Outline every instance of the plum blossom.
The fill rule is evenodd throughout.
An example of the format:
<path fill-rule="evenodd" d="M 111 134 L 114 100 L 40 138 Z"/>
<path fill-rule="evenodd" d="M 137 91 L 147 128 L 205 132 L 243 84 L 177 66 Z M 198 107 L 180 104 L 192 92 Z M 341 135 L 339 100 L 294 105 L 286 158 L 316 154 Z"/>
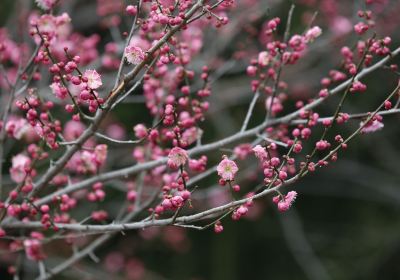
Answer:
<path fill-rule="evenodd" d="M 332 21 L 331 26 L 332 31 L 338 36 L 344 35 L 352 30 L 352 24 L 350 20 L 345 17 L 340 16 L 336 16 Z"/>
<path fill-rule="evenodd" d="M 140 47 L 133 45 L 129 45 L 129 46 L 125 48 L 125 56 L 128 62 L 128 63 L 132 64 L 136 64 L 135 65 L 140 63 L 144 60 L 145 56 L 144 52 L 143 51 Z"/>
<path fill-rule="evenodd" d="M 77 169 L 78 172 L 83 174 L 86 173 L 95 173 L 97 169 L 96 160 L 92 152 L 87 151 L 83 151 L 80 155 L 80 159 L 78 164 Z"/>
<path fill-rule="evenodd" d="M 307 42 L 311 42 L 321 35 L 322 33 L 322 31 L 320 27 L 316 26 L 314 26 L 307 31 L 305 35 L 305 38 Z"/>
<path fill-rule="evenodd" d="M 183 149 L 179 147 L 175 147 L 169 152 L 167 165 L 171 168 L 174 169 L 178 168 L 180 166 L 184 165 L 188 159 L 188 155 L 186 151 Z"/>
<path fill-rule="evenodd" d="M 24 241 L 24 245 L 27 258 L 31 260 L 37 261 L 45 259 L 46 257 L 42 249 L 41 242 L 37 239 L 28 239 Z"/>
<path fill-rule="evenodd" d="M 252 151 L 252 145 L 249 143 L 244 143 L 239 145 L 234 148 L 234 153 L 238 158 L 242 160 L 246 159 L 246 158 Z"/>
<path fill-rule="evenodd" d="M 194 159 L 189 160 L 189 168 L 193 171 L 201 172 L 205 170 L 206 169 L 207 161 L 207 157 L 203 155 L 198 160 Z"/>
<path fill-rule="evenodd" d="M 31 159 L 25 155 L 23 154 L 18 154 L 12 158 L 12 166 L 10 169 L 10 173 L 12 180 L 13 180 L 17 183 L 19 183 L 23 182 L 27 173 L 26 174 L 26 169 L 29 168 L 29 167 L 31 163 Z"/>
<path fill-rule="evenodd" d="M 140 138 L 144 138 L 147 137 L 148 133 L 148 129 L 146 128 L 144 124 L 138 124 L 136 125 L 135 125 L 133 129 L 135 133 L 135 136 L 140 139 Z"/>
<path fill-rule="evenodd" d="M 98 222 L 106 220 L 108 218 L 108 214 L 107 212 L 103 210 L 98 210 L 100 211 L 93 211 L 91 215 L 91 217 L 93 220 Z"/>
<path fill-rule="evenodd" d="M 350 92 L 365 92 L 367 90 L 367 86 L 361 82 L 359 81 L 355 81 L 352 85 L 350 89 Z"/>
<path fill-rule="evenodd" d="M 27 123 L 26 119 L 21 118 L 19 119 L 15 119 L 9 120 L 6 124 L 5 128 L 8 134 L 18 140 L 22 139 L 26 134 L 32 131 L 32 129 L 28 122 Z"/>
<path fill-rule="evenodd" d="M 199 131 L 195 126 L 184 131 L 181 138 L 182 146 L 188 146 L 194 143 L 197 139 L 199 134 L 201 134 L 201 130 L 199 133 Z"/>
<path fill-rule="evenodd" d="M 67 96 L 67 89 L 60 84 L 59 82 L 54 82 L 56 83 L 52 83 L 50 86 L 51 89 L 53 94 L 58 98 L 61 99 L 65 99 Z"/>
<path fill-rule="evenodd" d="M 100 74 L 95 70 L 86 70 L 83 76 L 83 77 L 87 79 L 87 84 L 89 88 L 93 90 L 98 89 L 101 85 L 102 87 L 102 82 Z"/>
<path fill-rule="evenodd" d="M 366 24 L 362 22 L 360 22 L 355 25 L 354 24 L 354 29 L 357 34 L 360 35 L 364 34 L 369 28 L 370 27 Z"/>
<path fill-rule="evenodd" d="M 270 59 L 269 55 L 267 51 L 262 51 L 264 52 L 260 52 L 258 56 L 258 64 L 263 67 L 265 67 L 270 63 Z"/>
<path fill-rule="evenodd" d="M 45 14 L 38 18 L 36 24 L 38 28 L 41 33 L 54 34 L 55 34 L 56 29 L 57 25 L 56 24 L 56 20 L 54 16 L 46 14 Z"/>
<path fill-rule="evenodd" d="M 219 176 L 225 181 L 230 181 L 234 180 L 235 175 L 238 171 L 239 170 L 235 162 L 231 160 L 229 160 L 225 155 L 222 160 L 217 167 L 217 171 Z"/>
<path fill-rule="evenodd" d="M 108 150 L 107 145 L 103 144 L 100 144 L 95 147 L 94 153 L 94 157 L 96 162 L 98 166 L 102 166 L 104 163 L 107 157 L 107 152 Z"/>
<path fill-rule="evenodd" d="M 295 191 L 290 191 L 284 197 L 280 196 L 276 196 L 273 198 L 273 202 L 276 204 L 277 204 L 278 209 L 280 212 L 284 212 L 288 210 L 291 206 L 295 200 L 297 196 L 297 192 Z"/>
<path fill-rule="evenodd" d="M 280 99 L 276 97 L 274 98 L 272 98 L 271 96 L 267 98 L 265 104 L 267 110 L 269 110 L 271 109 L 273 115 L 274 115 L 282 111 L 283 110 L 283 106 Z M 272 103 L 272 107 L 271 105 Z"/>
<path fill-rule="evenodd" d="M 39 7 L 44 10 L 49 10 L 53 8 L 57 1 L 58 0 L 35 0 L 35 1 L 38 6 Z"/>
<path fill-rule="evenodd" d="M 104 164 L 107 157 L 107 145 L 102 144 L 96 146 L 93 151 L 87 151 L 87 150 L 80 152 L 75 153 L 66 166 L 73 171 L 82 174 L 92 173 L 96 173 L 99 168 Z"/>
<path fill-rule="evenodd" d="M 134 16 L 137 14 L 137 10 L 136 6 L 130 5 L 129 4 L 126 8 L 126 11 L 129 15 Z"/>
<path fill-rule="evenodd" d="M 197 26 L 189 25 L 187 29 L 182 32 L 182 37 L 185 42 L 188 42 L 188 48 L 186 49 L 187 48 L 182 49 L 184 56 L 183 60 L 188 59 L 186 58 L 191 59 L 192 56 L 197 53 L 202 49 L 204 43 L 202 30 L 198 27 Z"/>
<path fill-rule="evenodd" d="M 257 158 L 263 161 L 264 160 L 268 158 L 268 155 L 265 149 L 260 145 L 255 146 L 253 149 L 252 149 L 254 153 Z"/>
<path fill-rule="evenodd" d="M 72 141 L 77 139 L 84 131 L 86 127 L 85 126 L 82 122 L 75 121 L 71 120 L 66 123 L 64 127 L 63 134 L 66 140 L 68 141 Z"/>
<path fill-rule="evenodd" d="M 244 205 L 241 205 L 241 206 L 234 211 L 233 211 L 232 215 L 232 219 L 235 220 L 239 220 L 240 218 L 248 213 L 248 207 Z"/>
<path fill-rule="evenodd" d="M 107 127 L 106 132 L 107 136 L 111 137 L 111 138 L 119 140 L 123 140 L 125 138 L 126 134 L 126 132 L 123 126 L 118 123 L 115 123 L 111 124 Z"/>
<path fill-rule="evenodd" d="M 70 35 L 72 27 L 70 23 L 71 19 L 67 13 L 63 13 L 63 14 L 59 16 L 55 16 L 48 14 L 44 14 L 39 17 L 36 15 L 32 15 L 30 22 L 32 26 L 32 31 L 36 32 L 36 25 L 39 31 L 39 32 L 46 35 L 51 46 L 53 54 L 56 58 L 60 58 L 60 54 L 64 55 L 64 47 L 68 47 L 69 49 L 74 50 L 79 46 L 80 46 L 81 42 L 73 42 L 65 39 Z M 36 43 L 39 44 L 41 39 L 39 35 L 36 34 L 34 37 Z M 86 48 L 87 53 L 91 53 L 91 50 Z M 71 37 L 71 40 L 77 41 L 76 38 Z M 90 47 L 86 42 L 87 46 L 85 47 Z"/>
<path fill-rule="evenodd" d="M 374 121 L 371 121 L 366 124 L 363 122 L 360 123 L 360 126 L 363 126 L 361 130 L 362 133 L 371 133 L 380 130 L 384 127 L 384 125 L 381 121 L 377 120 L 372 120 Z"/>
<path fill-rule="evenodd" d="M 215 223 L 214 226 L 214 232 L 218 234 L 224 231 L 222 230 L 224 229 L 223 226 L 220 221 L 219 221 Z"/>
<path fill-rule="evenodd" d="M 306 46 L 305 44 L 306 42 L 304 37 L 296 34 L 291 37 L 288 43 L 290 47 L 294 49 L 294 50 L 299 52 L 304 50 Z"/>

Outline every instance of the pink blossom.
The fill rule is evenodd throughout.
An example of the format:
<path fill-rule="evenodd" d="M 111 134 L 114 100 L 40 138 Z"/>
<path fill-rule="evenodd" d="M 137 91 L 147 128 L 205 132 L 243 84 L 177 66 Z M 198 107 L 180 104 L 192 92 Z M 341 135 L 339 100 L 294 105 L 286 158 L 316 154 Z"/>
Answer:
<path fill-rule="evenodd" d="M 300 153 L 302 150 L 302 145 L 299 143 L 297 143 L 295 144 L 293 149 L 294 153 Z"/>
<path fill-rule="evenodd" d="M 238 171 L 238 168 L 235 162 L 231 160 L 229 160 L 225 155 L 222 161 L 221 161 L 217 167 L 217 171 L 219 176 L 225 181 L 230 181 L 234 180 L 235 175 Z"/>
<path fill-rule="evenodd" d="M 37 261 L 42 260 L 46 258 L 45 254 L 43 252 L 41 244 L 39 240 L 37 239 L 28 239 L 24 241 L 24 245 L 27 258 L 31 260 Z"/>
<path fill-rule="evenodd" d="M 199 157 L 201 158 L 197 160 L 195 159 L 190 159 L 189 162 L 189 168 L 193 171 L 201 172 L 205 170 L 206 169 L 207 161 L 207 157 L 203 155 L 203 156 Z"/>
<path fill-rule="evenodd" d="M 199 132 L 199 130 L 195 127 L 191 127 L 183 132 L 181 138 L 182 145 L 187 146 L 191 145 L 193 143 L 197 140 Z"/>
<path fill-rule="evenodd" d="M 384 124 L 378 120 L 374 120 L 369 122 L 365 125 L 365 123 L 363 122 L 360 123 L 360 126 L 364 126 L 361 130 L 362 133 L 371 133 L 380 130 L 384 127 Z"/>
<path fill-rule="evenodd" d="M 176 208 L 182 207 L 184 203 L 184 199 L 180 196 L 179 195 L 175 196 L 171 198 L 171 202 L 173 207 Z"/>
<path fill-rule="evenodd" d="M 64 99 L 67 97 L 67 93 L 68 93 L 66 88 L 59 83 L 57 82 L 51 84 L 50 87 L 52 91 L 52 92 L 57 98 Z"/>
<path fill-rule="evenodd" d="M 95 158 L 92 152 L 88 151 L 83 151 L 80 155 L 79 160 L 77 163 L 77 164 L 76 168 L 79 173 L 95 173 L 97 170 L 97 163 Z"/>
<path fill-rule="evenodd" d="M 57 29 L 56 20 L 54 16 L 46 14 L 44 14 L 37 20 L 36 25 L 37 25 L 40 32 L 42 33 L 46 33 L 49 35 L 55 35 L 56 29 Z"/>
<path fill-rule="evenodd" d="M 125 138 L 126 134 L 124 127 L 118 123 L 113 123 L 108 126 L 106 130 L 106 134 L 113 139 L 122 140 Z"/>
<path fill-rule="evenodd" d="M 287 172 L 281 170 L 280 172 L 279 170 L 279 179 L 283 180 L 281 181 L 286 180 L 287 177 L 287 175 L 288 177 Z"/>
<path fill-rule="evenodd" d="M 202 30 L 198 27 L 197 26 L 189 25 L 187 29 L 182 31 L 182 37 L 184 41 L 189 43 L 189 47 L 187 51 L 185 50 L 184 49 L 187 58 L 188 57 L 198 53 L 201 49 L 202 48 L 204 43 Z"/>
<path fill-rule="evenodd" d="M 218 234 L 224 231 L 222 230 L 224 229 L 220 221 L 219 221 L 215 223 L 214 226 L 214 232 Z"/>
<path fill-rule="evenodd" d="M 102 87 L 102 82 L 100 74 L 98 74 L 96 70 L 86 70 L 83 76 L 85 78 L 88 80 L 87 83 L 88 87 L 93 90 L 99 88 L 101 85 Z"/>
<path fill-rule="evenodd" d="M 357 23 L 354 27 L 355 32 L 360 35 L 364 34 L 369 28 L 370 27 L 366 24 L 362 22 L 358 22 L 360 23 Z"/>
<path fill-rule="evenodd" d="M 232 219 L 235 220 L 239 220 L 242 216 L 246 215 L 248 211 L 248 207 L 244 205 L 241 205 L 240 207 L 235 210 L 232 214 Z"/>
<path fill-rule="evenodd" d="M 104 265 L 107 271 L 111 273 L 116 273 L 124 268 L 124 256 L 122 253 L 116 252 L 111 252 L 105 257 L 104 261 Z"/>
<path fill-rule="evenodd" d="M 252 145 L 249 143 L 244 143 L 239 145 L 234 148 L 234 153 L 239 159 L 244 160 L 252 151 Z"/>
<path fill-rule="evenodd" d="M 58 0 L 35 0 L 36 4 L 42 9 L 45 10 L 49 10 L 53 8 L 57 1 Z"/>
<path fill-rule="evenodd" d="M 276 196 L 273 198 L 273 202 L 278 205 L 278 209 L 280 212 L 284 212 L 288 210 L 291 206 L 295 200 L 297 196 L 297 192 L 295 191 L 289 191 L 285 197 Z"/>
<path fill-rule="evenodd" d="M 99 144 L 101 145 L 97 145 L 95 148 L 94 154 L 96 162 L 98 165 L 99 166 L 103 165 L 107 157 L 107 149 L 108 151 L 107 145 L 103 144 Z"/>
<path fill-rule="evenodd" d="M 65 125 L 63 133 L 64 136 L 67 141 L 72 141 L 77 139 L 84 131 L 86 127 L 85 126 L 82 122 L 74 121 L 70 120 L 72 121 L 68 121 Z"/>
<path fill-rule="evenodd" d="M 8 134 L 9 134 L 13 137 L 18 140 L 22 139 L 23 136 L 32 131 L 32 129 L 28 122 L 27 123 L 26 119 L 21 118 L 19 119 L 12 119 L 7 122 L 5 128 Z"/>
<path fill-rule="evenodd" d="M 135 65 L 140 63 L 144 60 L 145 56 L 144 52 L 143 51 L 140 47 L 133 45 L 129 45 L 129 46 L 125 48 L 125 56 L 127 61 L 131 64 L 135 64 Z"/>
<path fill-rule="evenodd" d="M 257 67 L 251 65 L 247 67 L 246 71 L 248 75 L 252 77 L 256 75 L 257 71 Z"/>
<path fill-rule="evenodd" d="M 23 154 L 18 154 L 12 158 L 12 166 L 10 169 L 10 173 L 11 177 L 16 183 L 20 183 L 23 182 L 26 176 L 26 168 L 29 168 L 31 163 L 31 159 L 25 155 Z"/>
<path fill-rule="evenodd" d="M 267 111 L 268 109 L 269 111 L 271 107 L 272 114 L 275 114 L 280 112 L 284 109 L 283 108 L 282 104 L 279 98 L 275 97 L 276 98 L 268 97 L 265 103 Z M 272 107 L 271 105 L 272 103 Z"/>
<path fill-rule="evenodd" d="M 267 51 L 262 51 L 264 52 L 260 52 L 258 56 L 258 64 L 263 67 L 265 67 L 269 64 L 270 60 L 270 59 L 269 55 Z"/>
<path fill-rule="evenodd" d="M 318 140 L 320 141 L 316 142 L 316 149 L 319 150 L 324 150 L 330 147 L 330 143 L 328 141 L 324 140 Z"/>
<path fill-rule="evenodd" d="M 359 81 L 355 81 L 352 85 L 350 89 L 350 92 L 363 92 L 367 90 L 367 86 L 361 82 Z"/>
<path fill-rule="evenodd" d="M 137 192 L 133 190 L 129 190 L 131 191 L 128 191 L 126 196 L 128 201 L 133 202 L 136 200 L 137 196 Z"/>
<path fill-rule="evenodd" d="M 303 36 L 299 35 L 296 35 L 292 36 L 288 43 L 291 48 L 296 51 L 303 51 L 305 48 L 306 47 L 305 42 L 305 38 Z"/>
<path fill-rule="evenodd" d="M 106 220 L 108 218 L 108 214 L 107 212 L 103 210 L 98 210 L 100 211 L 93 211 L 91 215 L 91 217 L 94 221 L 98 221 L 98 222 Z"/>
<path fill-rule="evenodd" d="M 307 31 L 305 35 L 305 38 L 307 42 L 311 42 L 321 35 L 322 33 L 322 31 L 320 27 L 316 26 L 314 26 Z"/>
<path fill-rule="evenodd" d="M 75 153 L 73 157 L 69 161 L 67 165 L 68 168 L 73 171 L 81 174 L 92 173 L 96 173 L 99 168 L 103 165 L 107 157 L 107 145 L 102 144 L 95 147 L 94 151 L 87 151 L 87 150 Z"/>
<path fill-rule="evenodd" d="M 133 151 L 132 153 L 132 157 L 139 162 L 143 162 L 145 160 L 145 156 L 143 147 L 136 147 Z"/>
<path fill-rule="evenodd" d="M 69 14 L 64 12 L 60 16 L 56 16 L 55 19 L 55 23 L 56 21 L 57 26 L 61 26 L 71 22 L 71 18 L 70 18 Z"/>
<path fill-rule="evenodd" d="M 260 145 L 255 146 L 253 149 L 252 149 L 256 157 L 262 161 L 268 158 L 268 155 L 265 149 L 265 148 Z"/>
<path fill-rule="evenodd" d="M 352 30 L 352 24 L 350 20 L 344 17 L 340 16 L 336 16 L 332 21 L 331 26 L 332 31 L 338 36 L 344 35 Z"/>
<path fill-rule="evenodd" d="M 135 16 L 137 13 L 137 7 L 132 5 L 128 5 L 126 8 L 126 12 L 130 15 Z"/>
<path fill-rule="evenodd" d="M 138 138 L 143 138 L 147 137 L 148 133 L 147 128 L 146 129 L 145 125 L 141 124 L 137 124 L 133 129 L 135 133 L 135 136 Z"/>
<path fill-rule="evenodd" d="M 280 22 L 280 18 L 276 17 L 278 18 L 273 18 L 272 20 L 268 21 L 267 26 L 269 29 L 274 30 L 276 29 Z"/>
<path fill-rule="evenodd" d="M 270 161 L 271 165 L 275 167 L 277 167 L 280 163 L 280 159 L 276 157 L 272 157 Z"/>
<path fill-rule="evenodd" d="M 129 45 L 133 45 L 138 47 L 142 49 L 142 50 L 150 48 L 151 46 L 150 42 L 138 35 L 134 35 L 130 41 Z"/>
<path fill-rule="evenodd" d="M 183 149 L 179 147 L 175 147 L 169 152 L 167 165 L 171 168 L 174 169 L 178 168 L 180 166 L 184 165 L 188 159 L 188 155 L 186 151 Z"/>

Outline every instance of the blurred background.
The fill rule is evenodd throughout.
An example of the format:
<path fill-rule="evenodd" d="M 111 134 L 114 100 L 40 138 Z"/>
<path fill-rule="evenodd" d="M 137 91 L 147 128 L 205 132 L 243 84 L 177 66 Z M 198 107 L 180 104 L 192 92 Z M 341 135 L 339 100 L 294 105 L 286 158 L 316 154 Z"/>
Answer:
<path fill-rule="evenodd" d="M 378 132 L 357 137 L 349 146 L 346 153 L 341 153 L 337 162 L 314 173 L 290 187 L 300 194 L 290 211 L 278 213 L 268 197 L 257 202 L 246 217 L 236 222 L 226 217 L 223 234 L 215 234 L 212 229 L 200 231 L 172 227 L 166 228 L 153 228 L 119 234 L 95 252 L 96 257 L 86 258 L 55 279 L 216 279 L 400 279 L 400 181 L 399 116 L 384 116 L 384 129 Z M 250 59 L 263 49 L 262 29 L 265 22 L 273 17 L 280 16 L 283 22 L 278 32 L 282 35 L 291 1 L 238 0 L 230 16 L 230 24 L 217 31 L 212 28 L 205 34 L 203 48 L 190 67 L 198 72 L 204 64 L 212 66 L 215 80 L 210 101 L 211 107 L 206 120 L 202 125 L 205 131 L 203 142 L 214 141 L 239 130 L 251 98 L 250 79 L 244 73 Z M 287 92 L 290 100 L 306 100 L 315 96 L 320 88 L 320 80 L 341 63 L 340 49 L 344 44 L 353 48 L 357 41 L 351 27 L 358 22 L 357 11 L 365 8 L 365 1 L 333 0 L 297 0 L 291 31 L 299 34 L 306 28 L 314 14 L 318 11 L 314 23 L 323 29 L 323 35 L 312 44 L 308 53 L 298 64 L 284 69 L 283 78 L 289 85 Z M 99 35 L 98 49 L 100 54 L 110 40 L 120 40 L 121 32 L 128 30 L 129 21 L 123 18 L 120 27 L 111 24 L 121 7 L 104 13 L 100 5 L 122 5 L 122 1 L 92 1 L 64 0 L 59 10 L 70 12 L 74 29 L 85 36 Z M 365 79 L 369 91 L 363 95 L 351 96 L 343 111 L 355 113 L 373 111 L 396 85 L 398 77 L 383 68 Z M 400 2 L 396 0 L 382 0 L 369 7 L 376 12 L 377 37 L 392 36 L 392 48 L 399 46 Z M 9 28 L 11 36 L 17 40 L 18 30 L 34 1 L 0 0 L 0 26 Z M 149 116 L 140 91 L 105 123 L 117 123 L 127 127 L 130 134 L 132 125 L 139 122 L 148 122 Z M 239 180 L 243 189 L 250 191 L 263 180 L 254 160 L 239 163 L 246 172 Z M 68 257 L 70 253 L 66 244 L 57 243 L 44 248 L 52 257 L 46 262 L 50 267 Z M 125 166 L 131 162 L 131 157 L 124 157 L 127 147 L 122 147 L 111 157 L 112 167 Z M 338 95 L 317 109 L 321 116 L 331 116 L 339 99 Z M 257 105 L 250 126 L 258 125 L 265 117 L 265 105 L 261 100 Z M 207 186 L 216 188 L 216 174 L 199 182 L 199 197 L 208 192 Z M 6 271 L 13 257 L 2 254 L 0 279 L 10 279 Z M 342 135 L 348 135 L 359 126 L 359 120 L 340 127 Z M 29 271 L 37 269 L 26 264 L 23 279 L 33 279 Z M 114 72 L 104 69 L 104 80 L 112 82 Z M 101 56 L 90 65 L 97 68 L 102 67 Z M 217 152 L 214 158 L 210 155 L 210 163 L 216 163 L 222 154 Z M 36 85 L 45 91 L 46 80 Z M 112 209 L 115 205 L 114 200 L 110 200 L 108 207 Z M 5 249 L 6 243 L 0 243 Z"/>

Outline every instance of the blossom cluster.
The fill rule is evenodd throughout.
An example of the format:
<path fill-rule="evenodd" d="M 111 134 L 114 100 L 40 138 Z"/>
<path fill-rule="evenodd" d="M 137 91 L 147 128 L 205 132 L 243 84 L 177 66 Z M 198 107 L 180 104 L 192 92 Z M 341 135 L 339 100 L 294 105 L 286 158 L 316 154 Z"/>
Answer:
<path fill-rule="evenodd" d="M 399 112 L 399 85 L 391 94 L 383 96 L 379 107 L 353 113 L 345 104 L 349 100 L 365 99 L 373 89 L 363 77 L 379 68 L 397 75 L 397 64 L 385 65 L 398 53 L 391 37 L 378 31 L 379 14 L 374 11 L 379 1 L 366 1 L 366 9 L 358 11 L 356 22 L 339 15 L 332 1 L 327 1 L 321 11 L 329 21 L 317 20 L 304 13 L 304 30 L 291 25 L 293 9 L 287 19 L 255 13 L 250 17 L 240 11 L 261 4 L 254 0 L 238 1 L 147 0 L 125 5 L 123 1 L 97 0 L 100 33 L 87 36 L 75 30 L 70 15 L 63 12 L 63 1 L 49 0 L 35 0 L 38 10 L 31 11 L 23 23 L 31 42 L 19 44 L 6 28 L 0 28 L 0 85 L 2 102 L 0 128 L 0 173 L 0 196 L 0 237 L 13 237 L 3 243 L 14 253 L 23 250 L 28 260 L 43 264 L 49 255 L 44 244 L 65 238 L 66 244 L 87 244 L 91 240 L 86 236 L 75 236 L 73 232 L 105 234 L 133 229 L 147 229 L 139 234 L 142 239 L 150 240 L 161 234 L 175 250 L 182 249 L 175 239 L 185 240 L 185 227 L 200 229 L 213 228 L 215 233 L 222 233 L 224 218 L 229 215 L 233 220 L 257 218 L 265 205 L 272 205 L 282 212 L 289 211 L 298 195 L 296 182 L 308 174 L 329 166 L 346 150 L 354 137 L 384 129 L 383 116 Z M 332 45 L 339 58 L 336 67 L 315 71 L 305 83 L 298 81 L 309 59 L 314 68 L 313 56 L 320 44 Z M 143 276 L 143 264 L 134 257 L 112 252 L 105 258 L 105 268 L 121 272 L 125 263 L 127 279 Z M 237 119 L 242 117 L 243 105 L 236 92 L 241 90 L 238 72 L 245 77 L 246 98 L 252 98 L 237 128 Z M 226 75 L 229 87 L 229 95 L 216 85 Z M 302 1 L 306 10 L 314 1 Z M 19 270 L 13 265 L 8 270 L 15 274 Z M 347 136 L 344 126 L 355 131 Z M 266 201 L 259 199 L 267 195 L 273 198 Z M 341 94 L 337 101 L 330 97 Z M 330 35 L 334 42 L 325 42 Z M 308 82 L 315 76 L 316 83 Z M 173 229 L 162 226 L 173 225 Z"/>

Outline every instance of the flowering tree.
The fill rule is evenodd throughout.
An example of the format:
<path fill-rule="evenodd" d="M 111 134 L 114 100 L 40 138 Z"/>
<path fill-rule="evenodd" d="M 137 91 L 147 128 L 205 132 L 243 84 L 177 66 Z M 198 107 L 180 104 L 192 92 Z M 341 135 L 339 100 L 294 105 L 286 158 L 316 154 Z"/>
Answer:
<path fill-rule="evenodd" d="M 400 51 L 392 42 L 389 25 L 385 20 L 384 8 L 400 9 L 399 5 L 389 1 L 365 0 L 353 19 L 339 13 L 340 4 L 325 0 L 321 10 L 326 19 L 310 12 L 317 1 L 299 1 L 301 12 L 293 4 L 285 17 L 275 17 L 267 10 L 279 4 L 252 0 L 237 1 L 169 0 L 137 0 L 126 6 L 120 1 L 97 0 L 98 25 L 102 31 L 86 36 L 74 30 L 71 14 L 65 12 L 70 1 L 36 0 L 33 6 L 16 7 L 28 17 L 19 20 L 20 30 L 0 28 L 0 77 L 1 99 L 0 144 L 0 234 L 11 254 L 8 272 L 18 278 L 24 262 L 35 263 L 30 273 L 39 279 L 49 279 L 69 268 L 119 233 L 140 229 L 169 226 L 197 230 L 211 229 L 221 234 L 225 219 L 240 220 L 258 200 L 271 200 L 281 212 L 288 211 L 298 195 L 295 184 L 304 177 L 329 166 L 350 148 L 353 138 L 384 128 L 383 117 L 400 112 L 400 99 L 397 66 L 392 61 Z M 218 84 L 223 77 L 243 72 L 247 75 L 245 88 L 239 93 L 246 98 L 247 110 L 237 116 L 233 133 L 224 119 L 217 123 L 217 138 L 207 119 L 218 106 L 236 107 L 232 100 L 240 100 L 233 78 L 229 84 L 229 95 L 218 100 Z M 313 62 L 313 53 L 332 46 L 332 67 L 316 75 L 314 82 L 300 70 Z M 387 72 L 386 82 L 393 89 L 389 92 L 374 92 L 367 87 L 366 77 L 378 70 Z M 71 245 L 70 257 L 51 265 L 47 264 L 53 257 L 44 248 L 61 242 Z M 368 94 L 379 96 L 379 102 L 349 109 L 346 105 L 348 100 L 362 98 Z M 304 90 L 296 86 L 295 75 L 313 85 Z M 303 24 L 293 26 L 292 21 L 296 14 L 303 14 Z M 318 110 L 327 106 L 331 114 L 322 117 Z M 139 279 L 142 274 L 128 273 L 128 279 Z M 342 127 L 353 129 L 347 134 Z"/>

